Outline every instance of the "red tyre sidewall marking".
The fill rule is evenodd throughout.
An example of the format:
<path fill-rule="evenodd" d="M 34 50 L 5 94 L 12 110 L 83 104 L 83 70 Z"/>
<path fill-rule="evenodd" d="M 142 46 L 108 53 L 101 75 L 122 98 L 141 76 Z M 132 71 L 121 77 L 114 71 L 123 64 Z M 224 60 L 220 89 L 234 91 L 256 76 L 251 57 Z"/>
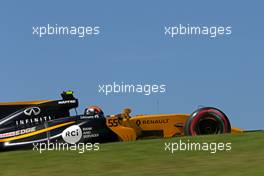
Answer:
<path fill-rule="evenodd" d="M 196 116 L 192 121 L 192 122 L 190 126 L 190 131 L 191 135 L 195 135 L 193 136 L 197 135 L 196 130 L 195 132 L 194 127 L 197 123 L 201 116 L 208 112 L 208 110 L 203 110 L 199 112 L 198 111 L 198 115 L 197 113 Z"/>
<path fill-rule="evenodd" d="M 221 118 L 224 122 L 225 126 L 224 125 L 225 131 L 223 132 L 227 132 L 228 130 L 228 124 L 230 123 L 228 123 L 226 118 L 225 115 L 217 110 L 211 109 L 211 113 L 212 112 L 216 114 L 221 117 Z"/>
<path fill-rule="evenodd" d="M 217 110 L 213 109 L 206 109 L 201 111 L 200 111 L 193 120 L 190 126 L 190 129 L 191 135 L 195 135 L 193 136 L 197 135 L 197 134 L 194 129 L 194 127 L 197 123 L 201 117 L 202 116 L 206 113 L 214 113 L 219 116 L 222 117 L 220 118 L 224 121 L 225 127 L 224 125 L 225 131 L 226 132 L 228 131 L 227 126 L 228 125 L 227 121 L 225 117 L 222 113 Z"/>

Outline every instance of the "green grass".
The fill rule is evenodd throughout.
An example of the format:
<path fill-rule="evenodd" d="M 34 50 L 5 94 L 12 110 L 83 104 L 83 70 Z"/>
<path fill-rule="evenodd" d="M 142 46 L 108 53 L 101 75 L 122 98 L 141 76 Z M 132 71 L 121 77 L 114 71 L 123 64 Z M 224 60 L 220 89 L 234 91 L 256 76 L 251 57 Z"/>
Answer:
<path fill-rule="evenodd" d="M 120 175 L 137 176 L 144 175 L 144 176 L 167 175 L 187 176 L 208 175 L 231 175 L 264 176 L 264 132 L 253 132 L 240 135 L 226 135 L 210 136 L 188 137 L 181 137 L 169 139 L 144 140 L 140 141 L 131 142 L 100 144 L 100 151 L 88 151 L 83 154 L 79 154 L 75 151 L 62 152 L 48 151 L 41 154 L 32 150 L 3 152 L 0 153 L 0 176 L 48 176 L 57 175 L 62 176 L 73 175 L 84 176 L 95 175 L 116 176 Z M 232 151 L 219 151 L 212 155 L 209 151 L 175 151 L 173 154 L 164 150 L 164 142 L 179 142 L 179 140 L 185 141 L 189 140 L 192 142 L 232 142 Z"/>

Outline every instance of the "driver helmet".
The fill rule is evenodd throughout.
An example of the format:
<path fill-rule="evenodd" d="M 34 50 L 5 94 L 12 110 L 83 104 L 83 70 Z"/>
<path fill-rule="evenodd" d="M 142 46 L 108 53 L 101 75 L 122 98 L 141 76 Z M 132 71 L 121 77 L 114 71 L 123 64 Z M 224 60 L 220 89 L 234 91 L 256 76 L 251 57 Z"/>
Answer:
<path fill-rule="evenodd" d="M 100 110 L 102 109 L 96 106 L 89 106 L 91 107 L 87 107 L 85 110 L 84 114 L 88 116 L 96 116 L 94 115 L 104 116 L 104 114 L 102 110 Z"/>

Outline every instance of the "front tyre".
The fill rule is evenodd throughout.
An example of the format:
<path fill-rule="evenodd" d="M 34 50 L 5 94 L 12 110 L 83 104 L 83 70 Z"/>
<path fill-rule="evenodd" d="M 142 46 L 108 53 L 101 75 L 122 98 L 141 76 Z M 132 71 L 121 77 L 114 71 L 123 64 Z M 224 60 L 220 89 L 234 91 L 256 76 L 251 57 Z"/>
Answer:
<path fill-rule="evenodd" d="M 217 134 L 230 133 L 231 131 L 231 126 L 228 118 L 223 112 L 216 108 L 210 107 L 205 107 L 197 110 L 193 113 L 190 116 L 185 125 L 184 130 L 184 134 L 187 135 L 193 136 L 200 135 Z"/>

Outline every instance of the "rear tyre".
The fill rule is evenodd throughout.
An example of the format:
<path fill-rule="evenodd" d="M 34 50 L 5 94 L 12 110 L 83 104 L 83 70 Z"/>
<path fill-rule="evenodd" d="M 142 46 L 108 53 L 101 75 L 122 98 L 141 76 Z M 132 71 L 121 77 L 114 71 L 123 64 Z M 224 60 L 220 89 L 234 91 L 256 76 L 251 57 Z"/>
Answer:
<path fill-rule="evenodd" d="M 184 130 L 184 134 L 192 136 L 201 135 L 217 134 L 230 133 L 231 131 L 231 126 L 228 118 L 223 112 L 216 108 L 210 107 L 205 107 L 197 110 L 193 113 L 190 116 L 185 125 Z"/>

